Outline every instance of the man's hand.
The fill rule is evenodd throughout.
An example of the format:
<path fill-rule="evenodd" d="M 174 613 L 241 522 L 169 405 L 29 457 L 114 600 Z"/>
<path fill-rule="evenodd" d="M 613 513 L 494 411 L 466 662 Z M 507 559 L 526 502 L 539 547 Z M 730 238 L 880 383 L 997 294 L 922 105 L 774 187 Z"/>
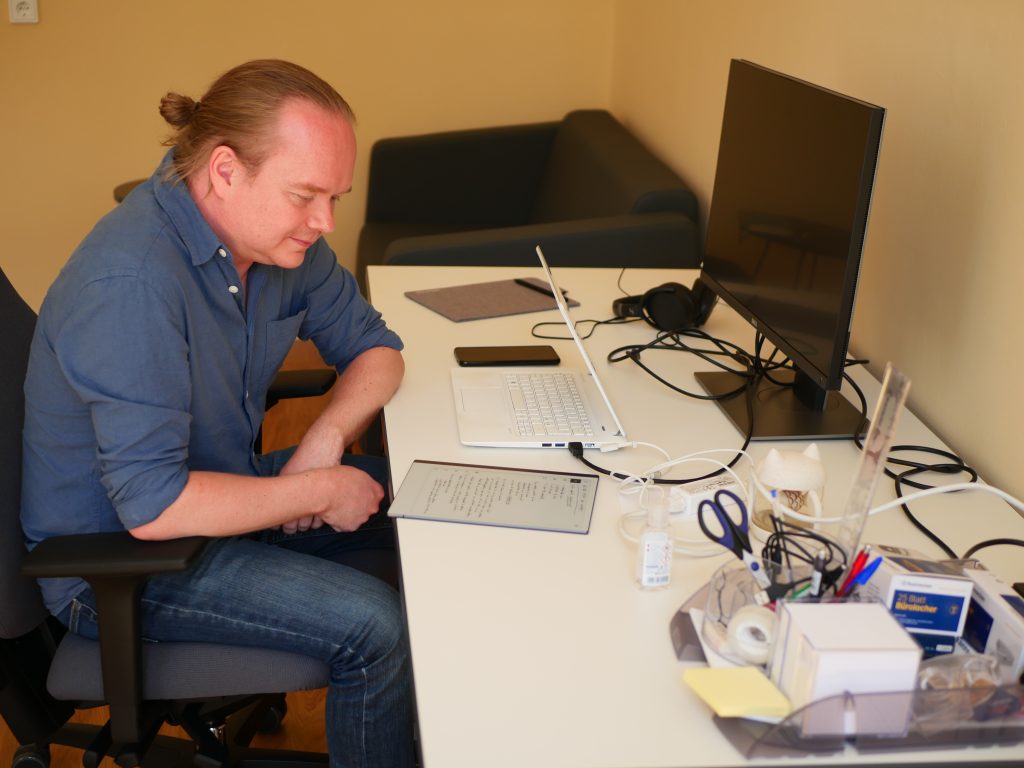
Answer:
<path fill-rule="evenodd" d="M 316 469 L 337 468 L 347 444 L 364 430 L 371 419 L 390 398 L 397 388 L 404 372 L 404 364 L 398 351 L 385 347 L 376 347 L 363 352 L 346 368 L 335 385 L 331 402 L 303 436 L 294 453 L 281 471 L 281 475 L 292 475 Z M 317 528 L 326 522 L 337 530 L 355 530 L 345 526 L 343 521 L 332 522 L 326 518 L 309 515 L 281 525 L 282 530 L 287 534 Z M 374 512 L 379 505 L 383 492 L 378 484 L 374 483 L 381 495 L 374 501 Z"/>
<path fill-rule="evenodd" d="M 328 508 L 313 518 L 321 524 L 330 525 L 335 531 L 344 532 L 355 531 L 377 512 L 384 497 L 384 489 L 370 475 L 352 466 L 340 465 L 324 471 L 332 474 L 331 481 L 336 485 L 337 491 L 331 494 Z"/>
<path fill-rule="evenodd" d="M 299 474 L 310 469 L 324 469 L 337 466 L 341 457 L 336 446 L 341 440 L 315 439 L 314 430 L 306 434 L 287 463 L 283 467 L 280 474 L 285 475 Z M 287 534 L 291 534 L 321 527 L 325 523 L 319 516 L 311 515 L 283 524 L 280 529 Z"/>

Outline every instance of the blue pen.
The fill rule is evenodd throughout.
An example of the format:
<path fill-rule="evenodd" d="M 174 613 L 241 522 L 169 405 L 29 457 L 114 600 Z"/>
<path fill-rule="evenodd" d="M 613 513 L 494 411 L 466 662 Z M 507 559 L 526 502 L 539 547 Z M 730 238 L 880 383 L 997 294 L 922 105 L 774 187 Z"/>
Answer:
<path fill-rule="evenodd" d="M 871 563 L 863 568 L 854 578 L 850 586 L 851 591 L 855 588 L 862 586 L 868 582 L 881 563 L 883 557 L 879 556 L 874 559 Z"/>

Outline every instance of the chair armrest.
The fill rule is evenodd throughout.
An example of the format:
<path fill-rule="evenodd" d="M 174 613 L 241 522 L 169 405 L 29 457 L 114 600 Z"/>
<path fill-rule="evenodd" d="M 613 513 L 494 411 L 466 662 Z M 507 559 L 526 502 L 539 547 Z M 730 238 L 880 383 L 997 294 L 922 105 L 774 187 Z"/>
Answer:
<path fill-rule="evenodd" d="M 699 267 L 701 260 L 694 223 L 682 213 L 663 212 L 614 216 L 514 227 L 405 238 L 392 242 L 387 250 L 385 263 L 392 265 L 430 265 L 461 266 L 476 265 L 537 267 L 535 245 L 541 245 L 550 264 L 554 267 L 583 266 L 674 268 Z"/>
<path fill-rule="evenodd" d="M 267 392 L 265 410 L 270 410 L 279 400 L 323 395 L 331 389 L 337 379 L 337 374 L 335 370 L 327 368 L 313 369 L 279 371 Z"/>
<path fill-rule="evenodd" d="M 144 733 L 141 725 L 142 673 L 141 623 L 139 605 L 142 588 L 149 576 L 158 573 L 183 571 L 196 562 L 208 540 L 199 536 L 163 541 L 144 541 L 136 539 L 127 532 L 115 532 L 52 537 L 41 542 L 23 559 L 22 572 L 31 577 L 59 577 L 78 576 L 86 579 L 95 593 L 100 627 L 100 647 L 104 696 L 109 706 L 111 733 L 114 744 L 131 745 L 143 743 L 154 734 Z"/>
<path fill-rule="evenodd" d="M 183 571 L 192 565 L 201 553 L 208 539 L 201 537 L 191 537 L 162 541 L 142 541 L 125 532 L 114 532 L 58 536 L 44 539 L 22 561 L 22 573 L 33 578 L 50 577 L 78 577 L 88 579 L 92 577 L 125 577 L 146 576 L 157 573 Z"/>
<path fill-rule="evenodd" d="M 371 155 L 366 221 L 394 221 L 412 224 L 441 224 L 463 229 L 509 226 L 528 222 L 545 170 L 558 122 L 439 133 L 418 136 L 383 139 L 374 145 Z"/>

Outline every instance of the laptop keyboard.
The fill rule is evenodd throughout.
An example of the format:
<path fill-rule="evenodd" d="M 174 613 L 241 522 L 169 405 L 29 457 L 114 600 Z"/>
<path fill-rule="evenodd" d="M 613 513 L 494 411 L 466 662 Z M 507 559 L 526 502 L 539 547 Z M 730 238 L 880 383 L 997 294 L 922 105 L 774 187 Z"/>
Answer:
<path fill-rule="evenodd" d="M 593 435 L 592 429 L 585 411 L 582 398 L 577 390 L 575 380 L 570 374 L 554 372 L 531 374 L 509 374 L 505 376 L 506 385 L 510 393 L 515 413 L 515 427 L 520 435 L 577 434 L 583 436 Z"/>

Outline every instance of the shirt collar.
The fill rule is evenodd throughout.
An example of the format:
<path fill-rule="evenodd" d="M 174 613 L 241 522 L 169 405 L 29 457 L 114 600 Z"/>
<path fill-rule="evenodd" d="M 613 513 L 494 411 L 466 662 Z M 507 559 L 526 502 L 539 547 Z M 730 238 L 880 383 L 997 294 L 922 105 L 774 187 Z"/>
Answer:
<path fill-rule="evenodd" d="M 186 183 L 175 174 L 168 179 L 165 174 L 173 161 L 174 149 L 170 149 L 151 179 L 156 200 L 181 238 L 189 252 L 193 265 L 198 266 L 212 259 L 220 248 L 228 249 L 219 240 L 200 212 L 193 199 Z"/>

